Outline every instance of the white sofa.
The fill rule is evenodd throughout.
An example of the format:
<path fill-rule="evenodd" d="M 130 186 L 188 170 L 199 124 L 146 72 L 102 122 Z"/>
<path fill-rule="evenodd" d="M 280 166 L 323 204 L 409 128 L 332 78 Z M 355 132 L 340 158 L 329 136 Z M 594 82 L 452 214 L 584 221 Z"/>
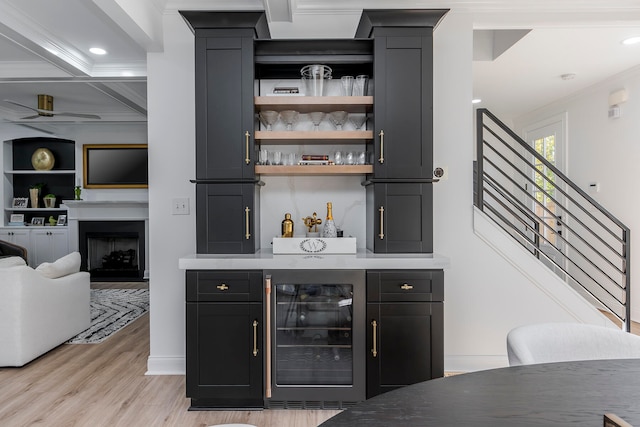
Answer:
<path fill-rule="evenodd" d="M 57 275 L 51 273 L 51 269 L 38 271 L 24 264 L 5 267 L 0 267 L 0 366 L 4 367 L 11 366 L 20 367 L 90 327 L 90 275 L 86 272 L 76 272 L 56 278 L 45 277 Z M 5 258 L 4 266 L 11 263 Z M 53 267 L 55 262 L 48 266 Z"/>

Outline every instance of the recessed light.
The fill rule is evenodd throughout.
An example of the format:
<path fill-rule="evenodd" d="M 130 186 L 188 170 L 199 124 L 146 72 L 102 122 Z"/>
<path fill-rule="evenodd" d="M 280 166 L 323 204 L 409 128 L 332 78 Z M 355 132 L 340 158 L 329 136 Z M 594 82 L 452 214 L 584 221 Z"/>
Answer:
<path fill-rule="evenodd" d="M 622 44 L 627 45 L 631 45 L 640 43 L 640 36 L 635 36 L 626 39 L 622 41 Z"/>
<path fill-rule="evenodd" d="M 567 74 L 563 74 L 560 76 L 562 80 L 571 80 L 575 78 L 576 77 L 576 73 L 565 73 Z"/>
<path fill-rule="evenodd" d="M 482 102 L 482 100 L 478 98 L 474 99 L 471 100 L 472 104 L 477 104 Z"/>
<path fill-rule="evenodd" d="M 93 47 L 89 49 L 90 52 L 97 55 L 104 55 L 108 52 L 107 51 L 101 48 L 95 47 Z"/>

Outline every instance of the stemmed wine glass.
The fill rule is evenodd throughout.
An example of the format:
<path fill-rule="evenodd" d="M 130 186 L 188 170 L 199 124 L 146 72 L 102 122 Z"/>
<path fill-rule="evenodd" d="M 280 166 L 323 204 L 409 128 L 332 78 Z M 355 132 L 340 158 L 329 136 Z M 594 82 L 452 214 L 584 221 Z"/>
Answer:
<path fill-rule="evenodd" d="M 345 123 L 348 117 L 348 113 L 345 111 L 335 111 L 330 113 L 331 120 L 336 127 L 337 130 L 340 131 L 342 130 L 342 127 Z"/>
<path fill-rule="evenodd" d="M 354 125 L 356 129 L 356 130 L 360 130 L 366 122 L 367 118 L 366 114 L 349 114 L 349 119 Z"/>
<path fill-rule="evenodd" d="M 287 131 L 291 131 L 293 127 L 293 124 L 296 123 L 296 122 L 298 118 L 299 112 L 291 110 L 287 110 L 280 112 L 280 116 L 283 121 L 287 126 Z"/>
<path fill-rule="evenodd" d="M 311 112 L 310 114 L 309 112 L 309 117 L 312 122 L 314 126 L 314 131 L 319 131 L 319 125 L 322 121 L 325 115 L 323 112 Z"/>
<path fill-rule="evenodd" d="M 259 113 L 259 117 L 261 121 L 266 127 L 267 132 L 272 130 L 272 125 L 276 123 L 278 119 L 279 115 L 278 111 L 266 110 Z"/>

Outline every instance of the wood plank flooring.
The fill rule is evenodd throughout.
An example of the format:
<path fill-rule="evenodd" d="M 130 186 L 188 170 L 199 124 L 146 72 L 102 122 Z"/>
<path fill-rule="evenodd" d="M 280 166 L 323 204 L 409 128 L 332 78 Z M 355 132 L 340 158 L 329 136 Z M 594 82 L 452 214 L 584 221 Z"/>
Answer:
<path fill-rule="evenodd" d="M 90 427 L 113 426 L 133 427 L 178 426 L 182 427 L 205 426 L 227 423 L 242 423 L 265 427 L 314 427 L 340 411 L 326 410 L 200 411 L 188 411 L 189 401 L 185 396 L 184 376 L 144 376 L 149 352 L 149 315 L 146 314 L 102 343 L 81 345 L 62 345 L 21 368 L 0 368 L 0 427 L 45 426 L 49 427 L 68 426 Z M 139 283 L 128 284 L 91 283 L 94 288 L 112 287 L 116 288 L 141 287 Z"/>

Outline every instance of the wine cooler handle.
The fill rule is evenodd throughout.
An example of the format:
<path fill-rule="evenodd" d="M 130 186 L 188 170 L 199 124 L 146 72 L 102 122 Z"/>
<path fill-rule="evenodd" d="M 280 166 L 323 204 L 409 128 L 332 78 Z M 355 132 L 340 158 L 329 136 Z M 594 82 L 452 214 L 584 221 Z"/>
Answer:
<path fill-rule="evenodd" d="M 266 323 L 265 321 L 266 329 L 265 356 L 266 371 L 265 382 L 266 383 L 265 394 L 265 398 L 271 398 L 272 393 L 271 384 L 271 275 L 267 275 L 265 279 L 265 290 L 266 312 Z"/>
<path fill-rule="evenodd" d="M 254 357 L 256 357 L 258 353 L 257 342 L 257 331 L 258 321 L 256 320 L 254 320 L 252 326 L 253 324 L 253 351 L 252 353 Z"/>
<path fill-rule="evenodd" d="M 381 205 L 379 209 L 380 219 L 380 227 L 379 232 L 380 230 L 378 237 L 379 235 L 380 240 L 383 240 L 384 238 L 384 207 L 382 206 Z"/>
<path fill-rule="evenodd" d="M 245 207 L 245 240 L 249 240 L 251 236 L 250 231 L 250 213 L 251 209 L 249 207 Z"/>
<path fill-rule="evenodd" d="M 249 148 L 250 134 L 247 130 L 245 133 L 245 143 L 246 147 L 245 156 L 245 162 L 248 166 L 250 163 Z"/>
<path fill-rule="evenodd" d="M 380 155 L 378 160 L 380 164 L 383 164 L 384 162 L 384 132 L 382 129 L 379 133 L 380 141 Z"/>
<path fill-rule="evenodd" d="M 371 321 L 372 329 L 372 333 L 373 343 L 371 351 L 374 358 L 377 357 L 377 324 L 376 320 Z"/>

